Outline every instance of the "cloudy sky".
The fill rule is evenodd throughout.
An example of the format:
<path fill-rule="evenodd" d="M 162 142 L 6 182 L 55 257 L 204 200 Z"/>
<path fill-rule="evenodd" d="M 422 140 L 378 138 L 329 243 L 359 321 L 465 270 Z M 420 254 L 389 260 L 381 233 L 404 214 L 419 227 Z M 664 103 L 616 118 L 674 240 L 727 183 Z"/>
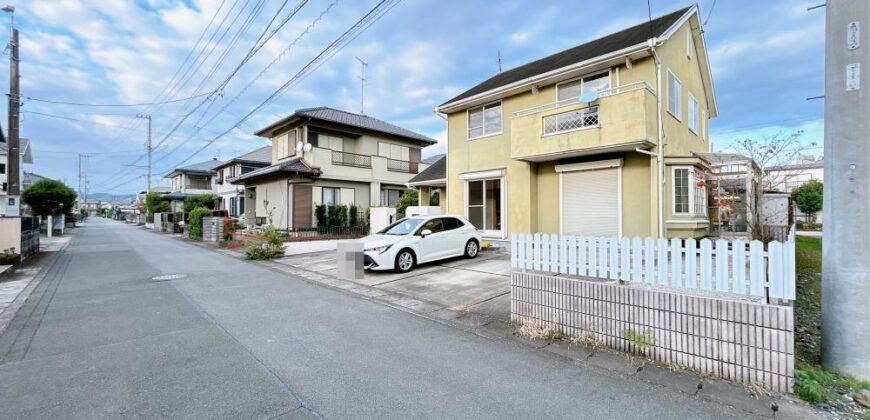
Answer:
<path fill-rule="evenodd" d="M 368 61 L 365 113 L 445 141 L 445 122 L 431 112 L 434 106 L 496 73 L 498 51 L 506 69 L 647 20 L 647 0 L 581 1 L 544 1 L 404 0 L 322 65 L 242 123 L 237 123 L 375 5 L 379 0 L 310 0 L 236 73 L 218 94 L 208 95 L 238 66 L 285 1 L 279 0 L 30 0 L 16 4 L 15 25 L 21 32 L 21 90 L 25 100 L 21 134 L 33 140 L 35 163 L 26 169 L 77 186 L 77 153 L 89 153 L 83 168 L 89 179 L 90 191 L 120 193 L 139 191 L 145 185 L 141 159 L 146 132 L 145 120 L 134 118 L 140 112 L 154 115 L 154 184 L 165 183 L 162 174 L 184 160 L 193 163 L 213 158 L 225 159 L 267 144 L 250 133 L 297 108 L 324 105 L 359 111 L 359 65 L 354 56 Z M 817 0 L 700 0 L 705 26 L 720 114 L 710 125 L 714 148 L 723 149 L 736 139 L 804 130 L 803 141 L 822 143 L 823 102 L 805 100 L 823 93 L 824 9 L 807 11 Z M 691 4 L 680 0 L 650 0 L 654 17 Z M 116 107 L 73 106 L 45 101 L 97 104 L 135 104 L 191 98 L 158 106 Z M 272 25 L 277 26 L 299 5 L 298 0 L 289 0 Z M 424 157 L 444 149 L 440 144 L 424 152 Z M 8 80 L 8 70 L 3 66 L 0 80 Z"/>

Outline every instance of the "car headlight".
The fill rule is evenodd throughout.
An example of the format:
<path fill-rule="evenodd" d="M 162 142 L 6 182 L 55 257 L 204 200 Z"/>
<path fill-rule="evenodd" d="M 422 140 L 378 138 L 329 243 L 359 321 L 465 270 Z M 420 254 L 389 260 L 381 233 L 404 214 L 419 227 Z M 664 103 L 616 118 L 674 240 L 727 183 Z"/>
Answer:
<path fill-rule="evenodd" d="M 392 245 L 388 245 L 384 246 L 376 247 L 365 249 L 365 252 L 370 252 L 383 253 L 387 251 Z"/>

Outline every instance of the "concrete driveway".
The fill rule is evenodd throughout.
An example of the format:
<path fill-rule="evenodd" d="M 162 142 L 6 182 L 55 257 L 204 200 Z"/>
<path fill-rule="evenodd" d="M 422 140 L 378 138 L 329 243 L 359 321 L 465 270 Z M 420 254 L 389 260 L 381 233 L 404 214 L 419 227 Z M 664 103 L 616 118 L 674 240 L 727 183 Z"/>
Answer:
<path fill-rule="evenodd" d="M 363 280 L 357 283 L 404 295 L 453 310 L 473 312 L 508 319 L 510 310 L 509 291 L 510 265 L 509 253 L 486 250 L 474 259 L 455 258 L 421 265 L 408 273 L 378 272 L 367 271 Z M 292 255 L 274 260 L 274 262 L 330 276 L 336 275 L 335 251 L 326 251 Z"/>

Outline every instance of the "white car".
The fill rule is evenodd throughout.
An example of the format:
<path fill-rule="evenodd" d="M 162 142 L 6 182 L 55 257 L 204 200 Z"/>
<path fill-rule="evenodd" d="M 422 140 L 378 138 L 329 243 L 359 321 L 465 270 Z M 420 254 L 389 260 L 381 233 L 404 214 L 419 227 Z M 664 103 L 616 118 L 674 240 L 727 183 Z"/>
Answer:
<path fill-rule="evenodd" d="M 476 228 L 463 217 L 450 215 L 430 215 L 404 218 L 392 224 L 378 233 L 359 239 L 364 245 L 364 267 L 370 270 L 396 270 L 402 272 L 409 272 L 415 265 L 447 258 L 462 256 L 473 259 L 480 251 L 481 238 Z"/>

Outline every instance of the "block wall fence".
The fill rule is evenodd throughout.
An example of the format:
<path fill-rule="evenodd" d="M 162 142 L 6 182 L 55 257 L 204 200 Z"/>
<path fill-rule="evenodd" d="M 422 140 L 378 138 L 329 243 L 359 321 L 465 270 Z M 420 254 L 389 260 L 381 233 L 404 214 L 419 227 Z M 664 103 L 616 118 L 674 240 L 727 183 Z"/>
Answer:
<path fill-rule="evenodd" d="M 591 339 L 612 348 L 641 355 L 656 361 L 667 363 L 778 392 L 792 392 L 794 380 L 794 327 L 792 307 L 721 298 L 683 294 L 668 290 L 632 287 L 612 282 L 596 281 L 517 271 L 511 275 L 511 317 L 514 322 L 532 323 L 573 336 Z"/>

